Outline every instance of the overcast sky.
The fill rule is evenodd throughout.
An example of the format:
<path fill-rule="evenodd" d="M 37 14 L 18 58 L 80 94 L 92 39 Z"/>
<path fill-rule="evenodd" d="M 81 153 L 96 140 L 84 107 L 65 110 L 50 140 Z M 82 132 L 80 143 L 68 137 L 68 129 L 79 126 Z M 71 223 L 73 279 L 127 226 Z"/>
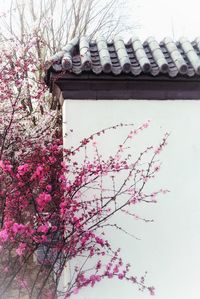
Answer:
<path fill-rule="evenodd" d="M 161 40 L 165 36 L 170 36 L 176 39 L 183 35 L 188 36 L 189 39 L 193 39 L 200 35 L 200 18 L 199 16 L 200 2 L 197 0 L 184 1 L 180 0 L 169 0 L 165 1 L 161 0 L 128 0 L 127 2 L 130 7 L 131 14 L 136 21 L 136 27 L 140 27 L 135 29 L 136 34 L 144 39 L 151 34 Z"/>

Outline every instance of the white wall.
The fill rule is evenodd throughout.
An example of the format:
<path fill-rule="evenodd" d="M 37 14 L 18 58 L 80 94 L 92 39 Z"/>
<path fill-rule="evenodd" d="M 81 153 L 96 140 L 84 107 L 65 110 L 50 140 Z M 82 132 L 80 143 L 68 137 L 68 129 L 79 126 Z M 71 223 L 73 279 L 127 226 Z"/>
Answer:
<path fill-rule="evenodd" d="M 166 131 L 170 132 L 168 145 L 160 157 L 163 162 L 161 171 L 156 182 L 157 186 L 161 186 L 170 190 L 171 192 L 161 197 L 158 203 L 152 206 L 144 206 L 140 211 L 141 216 L 155 219 L 154 223 L 145 223 L 127 219 L 126 228 L 141 239 L 141 242 L 121 234 L 113 235 L 113 245 L 122 247 L 125 260 L 130 261 L 136 274 L 141 275 L 148 269 L 147 284 L 156 286 L 156 299 L 200 299 L 200 285 L 199 281 L 200 273 L 200 166 L 200 101 L 141 101 L 131 100 L 127 101 L 109 100 L 104 101 L 74 100 L 65 100 L 63 107 L 64 122 L 63 129 L 68 131 L 73 128 L 74 133 L 65 138 L 65 144 L 76 144 L 84 137 L 88 136 L 92 133 L 105 127 L 123 122 L 128 123 L 133 122 L 139 125 L 147 120 L 151 119 L 151 126 L 139 136 L 137 145 L 141 150 L 147 145 L 158 143 Z M 140 293 L 134 286 L 115 280 L 109 280 L 98 284 L 93 288 L 88 288 L 82 291 L 76 298 L 81 299 L 146 299 L 152 297 L 146 293 Z M 114 132 L 112 139 L 107 140 L 98 141 L 103 152 L 112 151 L 114 147 L 122 141 L 125 131 Z"/>

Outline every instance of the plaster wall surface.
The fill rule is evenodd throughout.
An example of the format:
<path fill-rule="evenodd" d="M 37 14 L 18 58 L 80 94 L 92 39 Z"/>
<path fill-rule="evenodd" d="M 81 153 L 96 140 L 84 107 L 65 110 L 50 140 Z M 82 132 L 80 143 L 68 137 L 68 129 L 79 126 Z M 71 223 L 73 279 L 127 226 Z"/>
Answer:
<path fill-rule="evenodd" d="M 154 219 L 154 223 L 146 223 L 127 218 L 123 222 L 126 229 L 141 239 L 140 241 L 119 233 L 108 236 L 112 239 L 113 247 L 122 247 L 122 255 L 126 261 L 132 263 L 134 274 L 143 275 L 147 269 L 148 273 L 146 280 L 147 284 L 156 286 L 156 299 L 200 299 L 200 286 L 199 282 L 200 272 L 200 187 L 200 101 L 187 100 L 181 101 L 115 100 L 65 100 L 63 106 L 63 131 L 69 135 L 64 137 L 64 147 L 78 144 L 80 140 L 101 129 L 120 123 L 134 123 L 136 127 L 150 119 L 150 127 L 140 134 L 133 147 L 136 153 L 142 151 L 146 146 L 158 144 L 166 131 L 170 133 L 167 148 L 159 155 L 162 162 L 161 170 L 154 182 L 156 189 L 162 187 L 171 191 L 165 195 L 160 196 L 158 203 L 154 205 L 144 205 L 136 211 L 143 217 Z M 148 293 L 139 292 L 137 288 L 125 282 L 116 280 L 105 280 L 94 287 L 83 290 L 73 298 L 82 299 L 119 299 L 123 298 L 130 299 L 134 298 L 141 299 L 147 299 L 151 297 Z M 121 143 L 127 131 L 122 129 L 97 140 L 103 155 L 107 155 L 115 150 L 117 145 Z M 74 133 L 69 133 L 72 128 Z"/>

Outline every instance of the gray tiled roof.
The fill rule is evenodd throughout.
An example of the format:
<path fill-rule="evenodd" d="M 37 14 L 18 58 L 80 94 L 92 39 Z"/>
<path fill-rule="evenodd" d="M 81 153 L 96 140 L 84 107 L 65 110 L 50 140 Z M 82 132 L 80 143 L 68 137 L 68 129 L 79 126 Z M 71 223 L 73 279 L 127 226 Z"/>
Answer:
<path fill-rule="evenodd" d="M 117 37 L 110 41 L 105 40 L 104 37 L 99 37 L 95 40 L 89 41 L 87 37 L 76 37 L 67 44 L 64 48 L 49 59 L 46 63 L 47 69 L 51 69 L 56 72 L 65 71 L 79 75 L 84 72 L 91 72 L 95 74 L 106 73 L 110 73 L 114 75 L 123 74 L 131 74 L 134 76 L 144 73 L 154 76 L 159 76 L 161 73 L 171 77 L 182 75 L 191 77 L 196 75 L 200 75 L 200 36 L 191 42 L 185 37 L 180 38 L 177 42 L 168 37 L 164 38 L 162 42 L 158 42 L 154 37 L 149 37 L 143 44 L 138 37 L 132 37 L 126 44 L 121 37 Z"/>

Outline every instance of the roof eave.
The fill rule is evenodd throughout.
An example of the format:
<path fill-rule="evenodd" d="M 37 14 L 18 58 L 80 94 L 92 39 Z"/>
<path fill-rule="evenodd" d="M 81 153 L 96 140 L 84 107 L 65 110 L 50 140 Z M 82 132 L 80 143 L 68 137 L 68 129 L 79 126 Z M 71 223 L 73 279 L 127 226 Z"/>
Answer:
<path fill-rule="evenodd" d="M 172 78 L 162 75 L 155 77 L 143 74 L 137 77 L 134 77 L 128 74 L 115 76 L 107 74 L 96 75 L 91 73 L 85 73 L 80 76 L 70 73 L 65 74 L 59 77 L 58 74 L 51 74 L 50 79 L 51 84 L 50 84 L 52 92 L 58 86 L 62 93 L 63 99 L 92 99 L 96 100 L 103 99 L 136 99 L 159 100 L 172 100 L 177 99 L 182 100 L 193 99 L 197 100 L 200 99 L 200 80 L 199 76 L 189 77 L 183 76 L 179 76 Z"/>

